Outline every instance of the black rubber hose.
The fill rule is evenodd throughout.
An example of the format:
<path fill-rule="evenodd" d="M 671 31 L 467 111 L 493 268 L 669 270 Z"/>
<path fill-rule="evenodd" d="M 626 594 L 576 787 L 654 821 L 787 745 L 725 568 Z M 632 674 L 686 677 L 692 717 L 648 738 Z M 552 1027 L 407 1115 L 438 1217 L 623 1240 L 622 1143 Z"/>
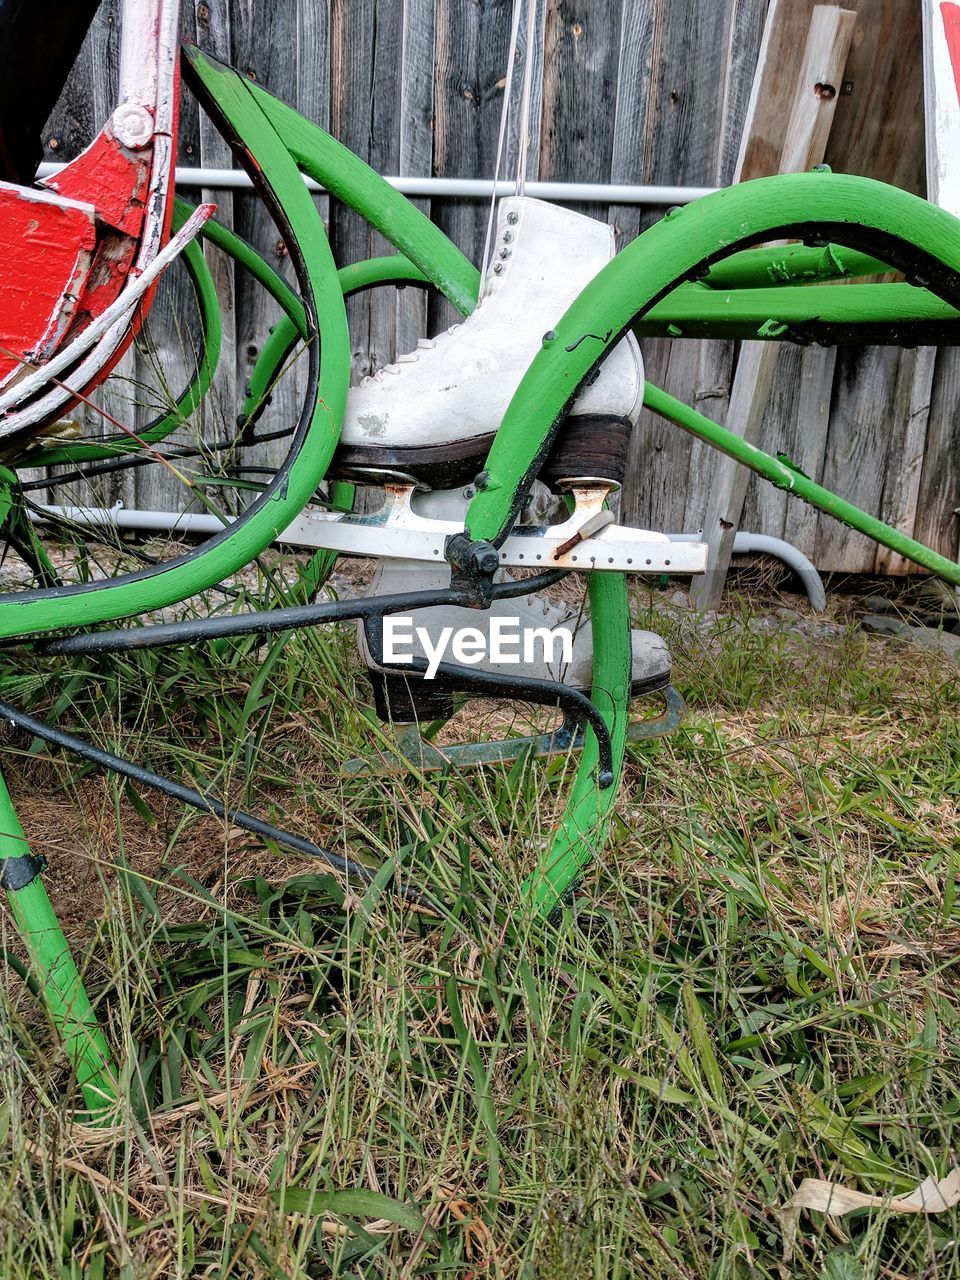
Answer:
<path fill-rule="evenodd" d="M 470 606 L 474 598 L 468 588 L 450 588 L 332 601 L 246 613 L 79 634 L 39 644 L 36 651 L 44 655 L 75 655 L 96 654 L 192 643 L 253 633 L 267 634 L 326 623 L 373 617 L 403 610 L 443 605 Z M 554 570 L 524 580 L 495 584 L 492 590 L 494 598 L 511 598 L 552 585 L 567 575 L 565 570 Z"/>
<path fill-rule="evenodd" d="M 302 854 L 323 860 L 333 869 L 369 884 L 380 871 L 322 847 L 237 809 L 228 808 L 218 801 L 194 789 L 165 778 L 132 762 L 96 747 L 73 735 L 49 725 L 0 700 L 0 718 L 29 734 L 141 785 L 158 791 L 202 811 L 210 813 L 248 831 Z M 436 905 L 424 892 L 405 885 L 393 888 L 394 893 L 410 903 L 438 911 Z"/>

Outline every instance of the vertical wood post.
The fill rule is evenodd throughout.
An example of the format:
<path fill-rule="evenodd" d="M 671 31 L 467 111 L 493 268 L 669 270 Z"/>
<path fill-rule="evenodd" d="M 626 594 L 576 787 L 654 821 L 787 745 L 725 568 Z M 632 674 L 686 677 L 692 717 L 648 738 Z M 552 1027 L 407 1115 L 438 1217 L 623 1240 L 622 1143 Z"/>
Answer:
<path fill-rule="evenodd" d="M 856 17 L 854 11 L 818 4 L 811 15 L 802 62 L 777 168 L 778 173 L 804 171 L 823 160 Z M 709 499 L 704 531 L 708 547 L 707 574 L 694 582 L 691 593 L 694 604 L 704 610 L 718 607 L 748 486 L 749 472 L 724 456 L 718 464 Z M 775 371 L 778 352 L 776 344 L 744 342 L 741 349 L 731 391 L 726 426 L 753 444 L 758 438 Z M 776 2 L 770 10 L 756 83 L 759 87 L 752 100 L 737 178 L 738 182 L 761 175 L 764 160 L 762 148 L 751 148 L 751 134 L 764 135 L 768 126 L 767 114 L 774 108 L 762 94 L 763 61 L 770 48 L 769 36 L 781 7 Z"/>

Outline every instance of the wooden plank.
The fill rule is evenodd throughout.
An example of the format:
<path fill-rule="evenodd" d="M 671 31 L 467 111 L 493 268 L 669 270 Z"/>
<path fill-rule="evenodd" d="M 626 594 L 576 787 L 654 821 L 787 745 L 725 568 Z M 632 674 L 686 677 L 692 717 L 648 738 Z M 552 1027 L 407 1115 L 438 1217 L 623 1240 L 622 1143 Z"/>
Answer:
<path fill-rule="evenodd" d="M 721 126 L 721 141 L 715 180 L 718 185 L 728 185 L 735 180 L 752 101 L 757 68 L 761 61 L 761 50 L 767 25 L 768 0 L 734 0 L 729 23 L 725 59 L 725 74 Z"/>
<path fill-rule="evenodd" d="M 779 169 L 780 173 L 801 172 L 818 162 L 824 155 L 834 116 L 842 77 L 852 39 L 855 13 L 833 6 L 817 5 L 813 11 L 799 79 L 787 125 Z M 741 182 L 752 175 L 747 171 L 738 175 Z"/>
<path fill-rule="evenodd" d="M 131 396 L 136 428 L 140 430 L 175 403 L 200 355 L 196 340 L 198 329 L 193 289 L 182 263 L 174 263 L 164 275 L 142 330 L 135 340 L 133 374 L 136 389 Z M 134 508 L 161 510 L 202 509 L 199 503 L 190 501 L 190 491 L 171 470 L 158 464 L 131 469 L 123 475 L 124 504 Z M 200 147 L 200 112 L 192 95 L 183 92 L 178 134 L 178 164 L 195 163 Z M 202 426 L 204 414 L 198 417 L 195 424 L 182 427 L 169 437 L 169 444 L 192 444 L 204 434 Z M 196 39 L 197 33 L 192 7 L 186 5 L 180 21 L 183 38 Z M 208 439 L 218 427 L 212 424 L 207 429 Z"/>
<path fill-rule="evenodd" d="M 844 0 L 843 8 L 856 14 L 847 61 L 840 84 L 825 160 L 837 171 L 865 174 L 923 194 L 923 139 L 920 14 L 916 5 L 902 0 Z M 817 0 L 771 0 L 752 98 L 751 122 L 758 102 L 768 104 L 761 119 L 757 119 L 743 139 L 738 167 L 745 176 L 760 176 L 777 171 L 794 94 L 797 50 L 803 48 Z"/>
<path fill-rule="evenodd" d="M 801 351 L 800 380 L 795 419 L 796 427 L 790 458 L 808 475 L 818 477 L 822 474 L 830 421 L 833 388 L 837 359 L 837 348 L 810 347 Z M 782 536 L 813 560 L 815 554 L 818 514 L 815 508 L 784 496 L 785 506 Z"/>
<path fill-rule="evenodd" d="M 958 540 L 958 512 L 960 489 L 960 413 L 956 410 L 960 400 L 960 348 L 943 348 L 938 355 L 933 382 L 914 537 L 951 558 L 956 555 Z"/>
<path fill-rule="evenodd" d="M 611 169 L 613 134 L 600 104 L 613 101 L 617 91 L 617 72 L 620 59 L 622 0 L 593 0 L 588 7 L 579 0 L 547 0 L 543 86 L 543 115 L 540 172 L 544 180 L 557 179 L 588 182 L 607 182 Z M 606 220 L 609 208 L 598 204 L 583 204 L 576 207 L 588 216 Z"/>
<path fill-rule="evenodd" d="M 869 176 L 921 195 L 925 194 L 921 16 L 916 0 L 843 0 L 845 7 L 857 11 L 857 21 L 843 78 L 845 87 L 839 98 L 825 159 L 835 171 Z"/>
<path fill-rule="evenodd" d="M 734 362 L 734 343 L 725 341 L 706 341 L 682 345 L 696 347 L 692 405 L 711 420 L 721 423 L 725 420 L 728 410 Z M 703 441 L 691 438 L 689 442 L 689 459 L 686 488 L 680 518 L 669 526 L 669 530 L 698 531 L 703 528 L 709 491 L 709 478 L 720 454 Z"/>
<path fill-rule="evenodd" d="M 473 0 L 447 0 L 436 7 L 434 172 L 441 177 L 493 176 L 510 32 L 510 6 L 506 4 L 478 4 Z M 488 202 L 442 199 L 432 201 L 433 219 L 472 261 L 480 262 L 489 208 Z M 457 322 L 460 316 L 448 302 L 431 298 L 428 323 L 432 333 Z"/>
<path fill-rule="evenodd" d="M 821 483 L 872 514 L 879 514 L 879 502 L 891 456 L 890 408 L 895 396 L 901 351 L 894 347 L 873 347 L 860 351 L 845 347 L 838 351 L 830 428 Z M 818 567 L 837 572 L 860 572 L 873 565 L 877 544 L 820 512 L 814 558 Z"/>
<path fill-rule="evenodd" d="M 708 185 L 717 180 L 725 128 L 729 128 L 739 93 L 723 89 L 732 73 L 726 61 L 732 21 L 750 10 L 734 5 L 733 0 L 691 0 L 680 22 L 671 0 L 652 0 L 644 5 L 625 0 L 615 143 L 613 181 Z M 702 484 L 694 462 L 700 451 L 691 438 L 655 416 L 644 412 L 632 436 L 623 501 L 624 518 L 643 527 L 682 530 L 692 482 L 697 492 Z M 697 343 L 662 340 L 645 341 L 642 346 L 648 379 L 684 400 L 701 395 L 712 397 L 719 379 L 724 400 L 729 383 L 729 365 L 721 376 Z M 663 216 L 662 206 L 643 210 L 621 206 L 609 210 L 622 245 Z M 731 347 L 725 348 L 729 363 Z"/>
<path fill-rule="evenodd" d="M 245 381 L 238 381 L 236 272 L 232 260 L 212 246 L 206 245 L 204 254 L 216 284 L 223 329 L 222 352 L 214 386 L 199 414 L 198 429 L 202 439 L 213 441 L 227 424 L 235 422 L 243 396 Z M 232 43 L 232 24 L 230 0 L 197 0 L 193 7 L 196 15 L 196 40 L 203 50 L 223 62 L 230 62 Z M 213 168 L 231 167 L 234 163 L 231 149 L 204 113 L 199 118 L 199 153 L 192 153 L 186 162 Z M 217 217 L 229 227 L 235 224 L 235 197 L 233 192 L 206 188 L 201 191 L 201 199 L 217 203 Z"/>
<path fill-rule="evenodd" d="M 524 177 L 528 180 L 535 180 L 539 177 L 543 114 L 543 86 L 547 9 L 546 4 L 533 2 L 534 31 L 532 42 L 528 48 L 527 19 L 530 9 L 522 16 L 518 36 L 518 57 L 514 66 L 511 111 L 514 124 L 509 131 L 502 176 L 512 180 L 517 173 L 521 123 L 523 83 L 529 61 L 531 69 L 531 86 L 529 118 L 527 124 L 527 160 Z"/>
<path fill-rule="evenodd" d="M 923 76 L 927 198 L 956 213 L 960 213 L 960 39 L 960 7 L 948 0 L 922 0 Z M 896 438 L 891 441 L 890 460 L 884 480 L 880 514 L 884 521 L 913 536 L 920 502 L 921 479 L 926 447 L 936 354 L 934 347 L 902 352 L 891 412 Z M 876 548 L 875 571 L 899 575 L 911 571 L 912 563 L 883 547 Z M 911 27 L 912 44 L 916 44 L 916 31 Z M 911 81 L 911 97 L 915 99 L 915 87 Z"/>
<path fill-rule="evenodd" d="M 844 77 L 851 92 L 841 95 L 827 151 L 827 160 L 835 170 L 875 177 L 919 194 L 925 194 L 924 131 L 921 19 L 920 6 L 895 0 L 873 0 L 869 6 L 851 1 L 860 11 Z M 891 388 L 891 412 L 880 428 L 889 443 L 885 475 L 877 478 L 877 487 L 858 488 L 861 467 L 848 442 L 833 443 L 834 432 L 844 436 L 851 428 L 841 415 L 831 425 L 830 451 L 852 459 L 849 473 L 836 475 L 836 486 L 844 496 L 859 498 L 861 505 L 912 533 L 919 500 L 920 472 L 915 469 L 917 449 L 923 450 L 927 424 L 923 406 L 929 403 L 933 364 L 933 352 L 901 352 L 898 374 Z M 823 520 L 815 554 L 822 568 L 903 573 L 911 567 L 907 561 L 863 540 L 850 538 Z M 870 350 L 845 355 L 845 377 L 851 381 L 870 377 L 874 356 Z M 861 558 L 855 559 L 855 548 L 860 548 Z"/>
<path fill-rule="evenodd" d="M 794 91 L 775 171 L 782 173 L 804 171 L 822 159 L 832 120 L 856 14 L 834 6 L 817 5 L 811 14 L 800 70 L 794 82 Z M 708 549 L 708 570 L 691 588 L 691 597 L 699 609 L 715 609 L 720 599 L 747 490 L 749 473 L 724 455 L 717 465 L 704 528 Z M 777 363 L 777 348 L 770 344 L 743 343 L 737 365 L 726 426 L 753 444 L 758 438 Z M 789 11 L 776 1 L 768 16 L 756 93 L 752 97 L 737 179 L 742 181 L 760 175 L 754 167 L 769 160 L 769 143 L 773 131 L 770 122 L 782 90 L 777 85 L 773 104 L 763 97 L 763 85 L 784 31 L 777 18 Z"/>
<path fill-rule="evenodd" d="M 799 407 L 804 349 L 790 343 L 778 344 L 771 390 L 762 418 L 756 443 L 769 454 L 784 453 L 797 461 L 798 445 L 801 450 L 809 426 L 799 418 Z M 755 483 L 757 477 L 750 473 L 740 520 L 740 528 L 781 536 L 789 507 L 799 505 L 780 489 L 765 482 Z"/>
<path fill-rule="evenodd" d="M 399 173 L 423 176 L 433 174 L 434 77 L 435 41 L 434 0 L 403 0 L 399 98 Z M 395 318 L 397 351 L 407 351 L 415 348 L 417 340 L 428 333 L 428 299 L 425 291 L 408 288 L 397 293 Z M 429 217 L 431 204 L 429 198 L 412 202 Z"/>
<path fill-rule="evenodd" d="M 880 514 L 884 522 L 913 537 L 919 501 L 921 477 L 926 441 L 937 348 L 924 348 L 902 351 L 890 417 L 894 434 L 890 451 L 891 464 L 885 474 Z M 875 570 L 879 573 L 902 574 L 911 570 L 911 563 L 886 547 L 877 546 Z"/>
<path fill-rule="evenodd" d="M 650 115 L 653 90 L 652 62 L 653 58 L 656 7 L 652 0 L 624 0 L 621 22 L 621 35 L 616 85 L 616 99 L 613 117 L 613 140 L 609 179 L 613 183 L 629 183 L 648 180 L 641 176 L 648 161 L 646 134 Z M 618 250 L 638 235 L 642 210 L 637 205 L 611 205 L 607 216 L 615 229 Z"/>

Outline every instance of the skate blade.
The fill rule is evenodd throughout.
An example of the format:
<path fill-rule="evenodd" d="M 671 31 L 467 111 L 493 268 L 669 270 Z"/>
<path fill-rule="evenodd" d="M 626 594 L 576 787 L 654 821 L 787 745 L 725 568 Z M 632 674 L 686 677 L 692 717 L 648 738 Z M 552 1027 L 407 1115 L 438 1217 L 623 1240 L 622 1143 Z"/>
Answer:
<path fill-rule="evenodd" d="M 390 744 L 381 744 L 371 757 L 349 759 L 341 771 L 347 775 L 392 775 L 448 769 L 461 769 L 516 762 L 520 757 L 542 758 L 579 751 L 583 744 L 583 727 L 566 719 L 563 724 L 551 733 L 513 737 L 480 742 L 450 744 L 438 747 L 424 738 L 415 724 L 395 729 Z M 651 696 L 660 698 L 664 705 L 659 716 L 630 722 L 626 739 L 631 742 L 651 740 L 671 734 L 678 728 L 686 713 L 685 702 L 675 687 L 671 685 Z"/>

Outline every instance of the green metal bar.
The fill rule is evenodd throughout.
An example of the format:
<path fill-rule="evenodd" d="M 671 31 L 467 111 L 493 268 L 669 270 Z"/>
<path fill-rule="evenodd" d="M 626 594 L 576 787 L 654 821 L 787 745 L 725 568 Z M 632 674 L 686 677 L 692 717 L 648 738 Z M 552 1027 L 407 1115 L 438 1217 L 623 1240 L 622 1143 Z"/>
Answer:
<path fill-rule="evenodd" d="M 55 1026 L 62 1040 L 65 1052 L 73 1065 L 88 1109 L 93 1113 L 101 1113 L 117 1099 L 117 1082 L 106 1041 L 99 1027 L 61 927 L 38 872 L 22 888 L 7 888 L 8 902 Z M 19 859 L 30 859 L 29 847 L 4 779 L 0 774 L 0 857 L 5 865 Z"/>
<path fill-rule="evenodd" d="M 790 336 L 791 331 L 802 336 L 807 329 L 821 333 L 837 331 L 848 341 L 870 342 L 874 333 L 920 325 L 960 342 L 960 311 L 928 292 L 903 283 L 879 284 L 821 285 L 715 290 L 699 284 L 684 284 L 658 303 L 631 327 L 637 336 L 710 337 L 777 340 Z"/>
<path fill-rule="evenodd" d="M 336 140 L 260 87 L 251 83 L 249 89 L 266 117 L 274 126 L 303 170 L 336 198 L 354 209 L 423 272 L 425 278 L 435 285 L 462 314 L 468 315 L 475 307 L 480 287 L 480 272 L 427 217 L 372 169 Z"/>
<path fill-rule="evenodd" d="M 592 728 L 587 730 L 573 786 L 559 825 L 551 843 L 523 885 L 522 892 L 540 914 L 549 915 L 579 879 L 582 872 L 603 845 L 610 811 L 616 801 L 627 739 L 632 658 L 629 607 L 625 575 L 617 573 L 592 573 L 589 577 L 589 595 L 594 654 L 594 667 L 591 699 L 604 716 L 611 736 L 614 778 L 611 785 L 601 788 L 597 784 L 598 744 Z"/>
<path fill-rule="evenodd" d="M 507 535 L 563 415 L 587 377 L 631 324 L 685 281 L 700 274 L 711 262 L 755 241 L 785 235 L 813 235 L 864 250 L 879 247 L 897 268 L 922 276 L 927 287 L 950 305 L 960 305 L 960 220 L 921 199 L 872 180 L 845 175 L 810 173 L 755 180 L 727 188 L 672 212 L 631 243 L 592 280 L 545 338 L 509 405 L 486 462 L 484 480 L 467 513 L 469 537 L 500 544 Z"/>
<path fill-rule="evenodd" d="M 770 456 L 648 382 L 645 388 L 644 405 L 728 455 L 794 496 L 814 506 L 951 583 L 960 585 L 960 565 L 952 561 L 865 512 L 814 482 L 786 461 Z"/>
<path fill-rule="evenodd" d="M 821 248 L 793 245 L 742 251 L 710 267 L 704 281 L 710 287 L 721 289 L 776 286 L 793 283 L 813 283 L 888 273 L 892 268 L 875 257 L 831 243 Z"/>

